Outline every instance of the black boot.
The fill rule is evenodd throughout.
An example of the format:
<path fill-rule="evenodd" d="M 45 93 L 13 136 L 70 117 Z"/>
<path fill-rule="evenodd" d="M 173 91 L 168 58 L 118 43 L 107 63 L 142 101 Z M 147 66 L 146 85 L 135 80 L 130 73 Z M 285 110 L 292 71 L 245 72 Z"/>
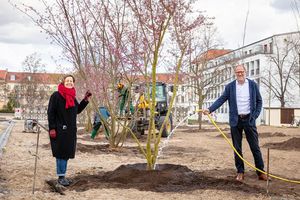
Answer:
<path fill-rule="evenodd" d="M 58 179 L 58 183 L 63 186 L 69 186 L 70 184 L 70 183 L 64 176 L 60 176 Z"/>

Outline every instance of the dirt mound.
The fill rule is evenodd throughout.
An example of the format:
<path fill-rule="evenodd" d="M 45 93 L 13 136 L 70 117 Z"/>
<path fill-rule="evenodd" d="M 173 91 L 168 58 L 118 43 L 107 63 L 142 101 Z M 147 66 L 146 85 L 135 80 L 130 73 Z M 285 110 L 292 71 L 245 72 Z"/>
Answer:
<path fill-rule="evenodd" d="M 229 133 L 223 133 L 225 134 L 227 138 L 231 138 L 231 134 Z M 215 137 L 219 137 L 223 138 L 224 137 L 223 134 L 219 134 Z"/>
<path fill-rule="evenodd" d="M 269 132 L 261 132 L 263 133 L 259 133 L 259 137 L 261 138 L 276 137 L 283 137 L 287 136 L 287 135 L 281 132 L 277 132 L 273 133 Z M 231 136 L 230 132 L 227 133 L 223 131 L 228 138 L 231 138 Z M 224 137 L 222 136 L 224 135 L 220 134 L 215 137 Z"/>
<path fill-rule="evenodd" d="M 300 151 L 300 138 L 299 138 L 294 137 L 286 141 L 278 143 L 268 143 L 264 145 L 263 146 L 263 147 L 275 149 L 284 150 L 293 150 Z"/>
<path fill-rule="evenodd" d="M 198 126 L 197 128 L 193 127 L 194 128 L 188 127 L 182 128 L 181 126 L 180 131 L 180 132 L 189 133 L 195 133 L 199 132 L 200 133 L 204 132 L 206 133 L 210 132 L 210 133 L 214 132 L 218 132 L 219 131 L 215 128 L 203 128 L 199 130 Z M 228 131 L 231 129 L 229 128 L 221 128 L 221 129 L 224 133 L 224 131 Z"/>
<path fill-rule="evenodd" d="M 144 158 L 143 156 L 140 152 L 139 147 L 135 147 L 117 148 L 112 148 L 108 145 L 110 144 L 97 144 L 93 145 L 87 144 L 77 143 L 76 147 L 76 151 L 79 152 L 83 153 L 96 154 L 103 154 L 101 153 L 114 154 L 120 156 L 136 156 L 134 157 Z M 50 143 L 46 144 L 41 145 L 42 148 L 47 149 L 51 149 L 50 144 Z"/>
<path fill-rule="evenodd" d="M 67 190 L 74 190 L 78 192 L 91 189 L 108 188 L 135 188 L 143 191 L 166 192 L 173 192 L 188 191 L 200 189 L 206 190 L 207 189 L 215 189 L 227 191 L 231 191 L 233 190 L 256 194 L 259 192 L 263 193 L 265 189 L 255 186 L 251 186 L 244 183 L 237 182 L 231 177 L 227 179 L 218 178 L 207 176 L 200 172 L 195 172 L 189 169 L 188 167 L 179 165 L 165 164 L 157 165 L 157 169 L 152 171 L 146 170 L 146 164 L 133 164 L 131 165 L 122 165 L 113 171 L 105 172 L 93 175 L 84 174 L 73 177 L 75 184 L 71 185 Z"/>
<path fill-rule="evenodd" d="M 260 134 L 259 132 L 259 137 L 263 138 L 272 137 L 283 137 L 287 136 L 287 135 L 281 132 L 273 132 L 275 133 L 267 132 L 261 132 Z"/>
<path fill-rule="evenodd" d="M 84 153 L 96 154 L 105 153 L 110 153 L 121 156 L 125 156 L 129 155 L 138 157 L 142 157 L 142 155 L 138 147 L 134 147 L 118 148 L 112 148 L 108 145 L 110 144 L 102 144 L 90 145 L 86 144 L 78 143 L 76 149 L 78 151 Z"/>
<path fill-rule="evenodd" d="M 90 134 L 84 129 L 86 128 L 81 128 L 77 130 L 77 135 L 79 135 Z"/>
<path fill-rule="evenodd" d="M 166 157 L 167 156 L 174 156 L 178 157 L 192 155 L 190 154 L 197 155 L 197 157 L 203 157 L 205 153 L 209 152 L 207 150 L 207 149 L 199 147 L 181 147 L 170 145 L 163 148 L 162 155 L 162 156 Z"/>

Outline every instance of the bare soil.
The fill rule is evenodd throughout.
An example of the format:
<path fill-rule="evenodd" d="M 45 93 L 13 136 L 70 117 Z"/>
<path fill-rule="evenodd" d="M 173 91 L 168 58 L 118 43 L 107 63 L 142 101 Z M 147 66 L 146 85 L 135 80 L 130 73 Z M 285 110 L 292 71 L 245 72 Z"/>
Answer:
<path fill-rule="evenodd" d="M 203 131 L 193 127 L 182 127 L 176 130 L 167 144 L 158 160 L 156 170 L 147 172 L 145 160 L 133 139 L 128 139 L 122 149 L 111 149 L 103 135 L 94 140 L 90 139 L 89 134 L 79 130 L 76 158 L 69 161 L 68 172 L 68 178 L 73 181 L 70 187 L 60 188 L 65 195 L 61 195 L 46 183 L 47 180 L 55 185 L 56 180 L 55 169 L 55 160 L 51 155 L 48 134 L 44 131 L 40 134 L 35 194 L 32 194 L 34 163 L 37 137 L 37 133 L 22 133 L 23 127 L 23 122 L 19 120 L 12 132 L 4 153 L 0 161 L 0 199 L 10 200 L 25 199 L 103 199 L 218 199 L 226 200 L 233 199 L 300 199 L 300 184 L 274 179 L 269 183 L 268 194 L 266 188 L 266 182 L 258 180 L 255 171 L 246 165 L 245 182 L 235 182 L 235 170 L 232 150 L 227 142 L 219 132 L 210 125 L 205 125 Z M 267 148 L 270 148 L 270 173 L 283 178 L 300 181 L 300 128 L 295 128 L 259 126 L 260 144 L 264 159 L 267 166 Z M 252 155 L 245 138 L 243 144 L 243 153 L 246 160 L 253 164 Z M 221 128 L 226 135 L 230 137 L 228 125 L 221 124 Z M 140 140 L 145 141 L 146 135 Z"/>

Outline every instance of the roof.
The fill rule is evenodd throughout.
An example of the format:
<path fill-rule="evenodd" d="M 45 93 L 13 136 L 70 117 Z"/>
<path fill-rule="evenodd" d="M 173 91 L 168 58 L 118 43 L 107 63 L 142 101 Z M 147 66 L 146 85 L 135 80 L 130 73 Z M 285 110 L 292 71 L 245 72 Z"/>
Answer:
<path fill-rule="evenodd" d="M 59 83 L 59 79 L 61 78 L 62 74 L 48 73 L 40 73 L 22 72 L 9 72 L 6 70 L 0 70 L 0 81 L 2 80 L 6 82 L 7 83 L 21 83 L 28 79 L 30 76 L 32 80 L 37 80 L 40 82 L 44 84 L 55 84 Z"/>
<path fill-rule="evenodd" d="M 156 76 L 156 80 L 157 82 L 161 82 L 169 84 L 173 84 L 175 79 L 175 74 L 173 73 L 157 73 Z M 184 79 L 184 74 L 179 74 L 178 77 L 178 84 L 183 83 Z M 140 75 L 141 76 L 137 76 L 138 81 L 143 81 L 143 82 L 147 79 L 144 76 Z M 148 78 L 148 80 L 151 80 L 151 78 Z"/>
<path fill-rule="evenodd" d="M 201 62 L 202 61 L 206 62 L 210 60 L 214 59 L 218 57 L 226 54 L 232 51 L 233 50 L 225 49 L 211 49 L 199 55 L 196 59 L 196 60 L 193 61 L 193 63 L 197 62 Z"/>
<path fill-rule="evenodd" d="M 231 52 L 235 52 L 238 51 L 243 50 L 243 49 L 253 45 L 257 43 L 259 43 L 265 40 L 267 40 L 275 37 L 287 35 L 298 34 L 300 34 L 300 31 L 294 31 L 292 32 L 288 32 L 276 34 L 273 35 L 262 39 L 251 43 L 238 48 L 233 50 L 231 50 Z M 230 53 L 229 51 L 228 53 Z"/>
<path fill-rule="evenodd" d="M 0 81 L 2 80 L 6 82 L 7 83 L 21 83 L 28 80 L 28 77 L 32 77 L 31 78 L 39 81 L 44 84 L 58 84 L 63 75 L 64 74 L 46 73 L 40 73 L 20 72 L 9 72 L 6 70 L 0 70 Z M 157 82 L 161 82 L 169 84 L 173 84 L 175 79 L 175 74 L 173 73 L 157 73 L 156 76 L 156 80 Z M 183 74 L 179 74 L 178 81 L 179 85 L 180 84 L 184 82 L 185 75 Z M 144 76 L 140 75 L 138 77 L 137 75 L 137 80 L 141 82 L 145 82 L 146 78 Z M 147 79 L 151 81 L 151 77 Z"/>
<path fill-rule="evenodd" d="M 7 70 L 0 70 L 0 81 L 5 81 L 7 74 Z"/>

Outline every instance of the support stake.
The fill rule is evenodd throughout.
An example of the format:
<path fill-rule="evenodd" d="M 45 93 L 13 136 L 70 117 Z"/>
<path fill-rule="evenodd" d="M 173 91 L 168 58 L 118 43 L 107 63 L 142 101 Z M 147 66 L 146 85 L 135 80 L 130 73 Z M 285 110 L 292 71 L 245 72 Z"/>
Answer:
<path fill-rule="evenodd" d="M 269 161 L 270 157 L 270 150 L 268 147 L 267 154 L 267 195 L 269 195 L 269 169 L 270 159 Z"/>
<path fill-rule="evenodd" d="M 37 164 L 38 154 L 39 140 L 40 128 L 37 124 L 38 133 L 37 131 L 37 141 L 36 148 L 35 159 L 34 174 L 33 186 L 32 190 L 32 194 L 34 194 L 35 190 L 35 182 L 36 178 Z"/>

